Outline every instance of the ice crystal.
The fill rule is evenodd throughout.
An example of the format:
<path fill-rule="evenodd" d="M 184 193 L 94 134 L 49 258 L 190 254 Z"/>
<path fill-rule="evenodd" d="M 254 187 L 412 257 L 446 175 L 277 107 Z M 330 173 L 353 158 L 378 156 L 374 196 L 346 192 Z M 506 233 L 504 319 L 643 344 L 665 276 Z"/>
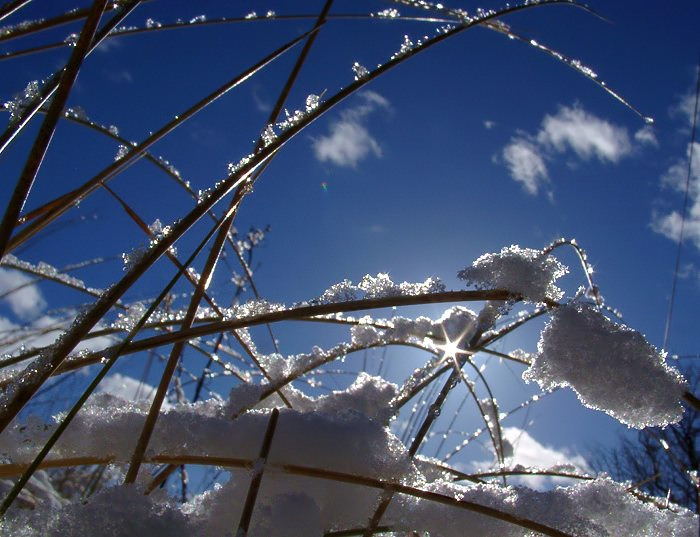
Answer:
<path fill-rule="evenodd" d="M 642 335 L 624 325 L 612 322 L 593 306 L 575 303 L 555 309 L 549 323 L 543 331 L 530 368 L 522 375 L 527 382 L 536 381 L 544 390 L 560 386 L 571 386 L 585 406 L 601 410 L 632 427 L 663 426 L 681 419 L 683 410 L 680 403 L 687 385 L 679 373 L 665 363 L 665 355 L 650 345 Z"/>
<path fill-rule="evenodd" d="M 86 111 L 81 106 L 75 106 L 70 108 L 66 108 L 64 112 L 65 116 L 80 120 L 85 122 L 89 121 Z"/>
<path fill-rule="evenodd" d="M 0 27 L 0 37 L 8 36 L 18 31 L 26 30 L 33 27 L 38 25 L 45 21 L 45 19 L 41 18 L 40 19 L 23 21 L 14 25 L 11 25 Z"/>
<path fill-rule="evenodd" d="M 398 52 L 397 52 L 391 56 L 392 60 L 402 57 L 408 53 L 414 48 L 414 42 L 410 39 L 408 35 L 404 35 L 403 41 Z"/>
<path fill-rule="evenodd" d="M 319 95 L 311 94 L 307 96 L 305 103 L 306 112 L 309 113 L 318 108 L 320 100 Z"/>
<path fill-rule="evenodd" d="M 148 250 L 146 247 L 140 246 L 133 249 L 129 252 L 122 253 L 123 269 L 126 273 L 129 271 L 141 261 L 146 254 Z"/>
<path fill-rule="evenodd" d="M 47 263 L 41 261 L 35 264 L 19 259 L 12 254 L 6 254 L 1 258 L 0 265 L 13 268 L 55 281 L 60 282 L 76 289 L 82 290 L 94 295 L 100 295 L 104 290 L 98 289 L 87 286 L 83 281 L 68 274 Z"/>
<path fill-rule="evenodd" d="M 77 43 L 79 36 L 77 33 L 71 33 L 64 39 L 64 43 L 65 43 L 72 47 L 75 47 Z"/>
<path fill-rule="evenodd" d="M 398 9 L 394 8 L 387 8 L 385 9 L 372 14 L 372 16 L 375 16 L 383 18 L 396 18 L 400 16 Z"/>
<path fill-rule="evenodd" d="M 277 126 L 283 131 L 288 129 L 296 125 L 302 121 L 305 116 L 305 112 L 298 110 L 294 110 L 291 114 L 288 109 L 285 109 L 285 120 L 277 123 Z"/>
<path fill-rule="evenodd" d="M 369 74 L 368 70 L 358 62 L 354 62 L 352 69 L 354 73 L 354 80 L 358 80 L 366 78 Z"/>
<path fill-rule="evenodd" d="M 130 148 L 123 144 L 118 145 L 118 149 L 114 159 L 116 161 L 120 160 L 126 156 L 129 152 Z"/>
<path fill-rule="evenodd" d="M 34 100 L 39 97 L 41 88 L 44 81 L 34 80 L 29 82 L 23 91 L 14 95 L 13 99 L 4 103 L 4 108 L 8 110 L 10 114 L 10 123 L 16 122 L 24 109 Z"/>
<path fill-rule="evenodd" d="M 277 138 L 277 135 L 274 129 L 274 125 L 268 124 L 262 133 L 261 138 L 265 147 L 275 142 Z"/>

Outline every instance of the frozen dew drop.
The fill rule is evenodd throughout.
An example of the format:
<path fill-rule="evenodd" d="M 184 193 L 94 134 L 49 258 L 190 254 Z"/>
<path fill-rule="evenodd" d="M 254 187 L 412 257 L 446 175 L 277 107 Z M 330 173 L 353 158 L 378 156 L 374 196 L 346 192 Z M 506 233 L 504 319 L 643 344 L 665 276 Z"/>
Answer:
<path fill-rule="evenodd" d="M 71 47 L 75 47 L 77 43 L 79 35 L 76 33 L 71 33 L 64 39 L 64 43 L 68 44 Z"/>
<path fill-rule="evenodd" d="M 359 80 L 365 78 L 369 75 L 369 72 L 364 66 L 357 62 L 354 62 L 352 69 L 354 73 L 355 77 L 354 76 L 355 80 Z"/>
<path fill-rule="evenodd" d="M 118 149 L 114 159 L 116 161 L 120 160 L 125 157 L 128 153 L 130 149 L 126 146 L 122 144 L 118 145 Z"/>
<path fill-rule="evenodd" d="M 373 12 L 372 16 L 375 16 L 383 18 L 396 18 L 400 16 L 400 14 L 398 10 L 394 8 L 389 8 L 379 11 L 375 14 Z"/>
<path fill-rule="evenodd" d="M 263 142 L 265 147 L 271 144 L 276 140 L 277 136 L 274 129 L 274 125 L 268 124 L 266 127 L 261 136 Z"/>
<path fill-rule="evenodd" d="M 319 96 L 314 94 L 311 94 L 307 96 L 305 103 L 306 107 L 306 111 L 307 113 L 311 112 L 316 109 L 319 105 L 320 98 Z"/>
<path fill-rule="evenodd" d="M 401 45 L 399 52 L 400 56 L 401 55 L 405 54 L 414 48 L 414 44 L 411 40 L 408 35 L 404 35 L 404 39 L 402 44 Z"/>

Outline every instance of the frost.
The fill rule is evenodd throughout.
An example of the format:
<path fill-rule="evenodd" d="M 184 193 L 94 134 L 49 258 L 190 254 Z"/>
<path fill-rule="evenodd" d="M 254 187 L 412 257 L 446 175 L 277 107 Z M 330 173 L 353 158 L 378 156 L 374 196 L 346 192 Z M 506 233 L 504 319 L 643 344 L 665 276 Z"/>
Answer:
<path fill-rule="evenodd" d="M 369 75 L 369 71 L 363 66 L 359 62 L 354 62 L 352 68 L 354 75 L 354 80 L 360 80 L 365 78 Z"/>
<path fill-rule="evenodd" d="M 0 37 L 10 36 L 12 34 L 18 31 L 26 30 L 35 26 L 37 26 L 45 21 L 44 17 L 36 20 L 26 20 L 21 22 L 14 25 L 9 25 L 0 27 Z"/>
<path fill-rule="evenodd" d="M 274 129 L 274 125 L 271 124 L 266 126 L 261 136 L 263 143 L 265 147 L 275 142 L 277 138 L 277 135 Z"/>
<path fill-rule="evenodd" d="M 385 9 L 372 14 L 372 16 L 374 16 L 382 18 L 396 18 L 400 16 L 400 15 L 399 11 L 395 8 L 387 8 Z"/>
<path fill-rule="evenodd" d="M 648 343 L 642 335 L 624 325 L 612 322 L 594 307 L 583 304 L 573 304 L 556 308 L 549 323 L 542 333 L 532 365 L 522 375 L 527 382 L 534 381 L 547 390 L 557 386 L 571 386 L 585 406 L 604 411 L 623 423 L 636 428 L 651 426 L 663 426 L 681 419 L 683 410 L 680 401 L 687 387 L 679 373 L 665 364 L 665 356 Z"/>
<path fill-rule="evenodd" d="M 393 296 L 402 296 L 417 295 L 441 292 L 446 289 L 440 280 L 436 278 L 429 278 L 420 283 L 403 282 L 399 284 L 394 283 L 387 273 L 380 273 L 375 276 L 366 274 L 357 285 L 348 280 L 335 284 L 328 289 L 318 298 L 311 301 L 311 303 L 330 303 L 361 299 L 375 299 Z"/>
<path fill-rule="evenodd" d="M 117 152 L 114 158 L 115 162 L 122 159 L 129 153 L 130 149 L 127 145 L 119 144 Z"/>
<path fill-rule="evenodd" d="M 564 294 L 554 283 L 557 279 L 567 273 L 568 269 L 553 257 L 539 250 L 522 248 L 514 245 L 503 249 L 498 253 L 484 254 L 476 260 L 473 264 L 458 273 L 459 278 L 482 289 L 503 289 L 522 296 L 525 301 L 537 303 L 544 302 L 548 300 L 559 300 Z"/>
<path fill-rule="evenodd" d="M 98 296 L 103 293 L 102 289 L 93 288 L 86 285 L 83 281 L 68 274 L 47 263 L 41 261 L 37 264 L 33 264 L 29 262 L 19 259 L 12 254 L 6 254 L 0 261 L 1 266 L 13 268 L 47 279 L 62 283 L 73 288 Z"/>
<path fill-rule="evenodd" d="M 414 343 L 437 352 L 440 344 L 449 341 L 461 348 L 465 348 L 467 343 L 475 333 L 477 316 L 474 312 L 462 306 L 454 306 L 445 310 L 440 319 L 434 320 L 422 316 L 415 319 L 410 319 L 403 317 L 394 317 L 387 321 L 374 321 L 372 325 L 361 323 L 365 320 L 372 322 L 371 318 L 360 319 L 360 324 L 353 326 L 351 330 L 353 346 L 363 347 L 377 345 L 383 345 L 399 343 L 410 344 Z M 377 324 L 385 326 L 377 328 Z"/>
<path fill-rule="evenodd" d="M 398 52 L 394 53 L 391 57 L 391 61 L 397 59 L 405 55 L 410 52 L 414 47 L 414 42 L 410 39 L 408 35 L 404 35 L 403 41 L 400 47 Z"/>
<path fill-rule="evenodd" d="M 4 103 L 4 108 L 10 112 L 10 123 L 16 122 L 25 108 L 37 98 L 40 96 L 40 92 L 43 81 L 35 80 L 29 82 L 23 91 L 14 95 L 13 99 Z"/>
<path fill-rule="evenodd" d="M 75 47 L 77 43 L 79 36 L 77 33 L 71 33 L 64 39 L 64 43 L 65 43 L 72 47 Z"/>
<path fill-rule="evenodd" d="M 307 96 L 305 103 L 306 112 L 309 113 L 318 108 L 320 100 L 319 95 L 311 94 Z"/>
<path fill-rule="evenodd" d="M 258 17 L 257 13 L 254 11 L 247 13 L 244 18 L 250 20 L 250 19 L 254 19 Z"/>

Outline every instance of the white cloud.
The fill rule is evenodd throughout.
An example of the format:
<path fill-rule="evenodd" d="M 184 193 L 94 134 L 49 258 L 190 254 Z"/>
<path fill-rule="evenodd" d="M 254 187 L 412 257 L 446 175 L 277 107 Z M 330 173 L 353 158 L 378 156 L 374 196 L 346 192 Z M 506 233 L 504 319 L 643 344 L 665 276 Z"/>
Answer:
<path fill-rule="evenodd" d="M 508 168 L 512 178 L 521 183 L 529 194 L 535 195 L 543 185 L 549 182 L 549 177 L 546 162 L 557 156 L 572 151 L 581 161 L 596 158 L 604 163 L 616 163 L 633 152 L 633 144 L 627 129 L 613 124 L 586 111 L 578 105 L 569 107 L 561 106 L 555 115 L 546 114 L 542 121 L 540 128 L 534 136 L 523 132 L 512 138 L 510 142 L 501 152 L 502 160 Z M 658 145 L 654 132 L 650 126 L 646 126 L 635 132 L 634 139 L 639 144 Z M 577 163 L 569 160 L 569 166 L 574 167 Z M 552 191 L 547 193 L 552 198 Z"/>
<path fill-rule="evenodd" d="M 124 69 L 117 71 L 109 72 L 108 76 L 111 81 L 117 83 L 133 83 L 133 76 L 130 71 Z"/>
<path fill-rule="evenodd" d="M 15 315 L 21 319 L 26 320 L 36 317 L 46 306 L 45 302 L 38 287 L 33 283 L 33 278 L 15 270 L 11 270 L 0 268 L 0 296 L 9 306 Z"/>
<path fill-rule="evenodd" d="M 497 124 L 497 123 L 491 120 L 484 120 L 483 123 L 484 127 L 488 130 L 493 129 Z"/>
<path fill-rule="evenodd" d="M 152 402 L 156 392 L 156 388 L 149 384 L 133 378 L 129 376 L 116 373 L 103 379 L 97 389 L 97 393 L 107 393 L 116 397 L 129 401 L 142 401 L 150 403 Z M 166 409 L 172 408 L 171 404 L 164 400 L 161 408 Z"/>
<path fill-rule="evenodd" d="M 503 150 L 502 155 L 513 179 L 521 183 L 528 193 L 533 195 L 537 194 L 539 187 L 548 182 L 548 174 L 546 165 L 543 157 L 540 153 L 538 147 L 529 141 L 523 138 L 513 138 L 510 143 Z"/>
<path fill-rule="evenodd" d="M 652 219 L 652 229 L 672 240 L 678 241 L 681 234 L 681 227 L 683 227 L 683 240 L 690 240 L 700 251 L 700 143 L 696 142 L 693 145 L 693 161 L 688 192 L 688 208 L 684 224 L 680 211 L 675 210 L 665 214 L 654 213 Z M 677 160 L 662 177 L 662 185 L 669 187 L 684 195 L 688 178 L 688 158 Z"/>
<path fill-rule="evenodd" d="M 108 52 L 109 50 L 122 48 L 122 44 L 120 40 L 114 37 L 104 39 L 97 48 L 98 51 L 103 52 Z"/>
<path fill-rule="evenodd" d="M 544 146 L 553 148 L 557 153 L 563 153 L 568 149 L 573 150 L 581 159 L 588 160 L 594 156 L 603 162 L 616 162 L 631 152 L 632 147 L 626 129 L 612 124 L 589 113 L 578 106 L 570 107 L 562 106 L 555 116 L 547 115 L 543 120 L 541 128 L 537 135 L 538 142 Z"/>
<path fill-rule="evenodd" d="M 695 108 L 695 102 L 696 98 L 694 90 L 682 96 L 676 106 L 672 107 L 671 112 L 672 115 L 680 115 L 685 122 L 687 127 L 692 127 Z"/>
<path fill-rule="evenodd" d="M 651 125 L 645 125 L 645 126 L 636 131 L 634 135 L 634 139 L 640 143 L 655 146 L 659 146 L 654 129 Z"/>
<path fill-rule="evenodd" d="M 587 462 L 581 455 L 574 454 L 567 449 L 558 449 L 541 444 L 526 431 L 517 427 L 506 427 L 502 429 L 504 440 L 512 446 L 513 454 L 505 460 L 507 468 L 512 468 L 519 465 L 526 468 L 555 469 L 563 465 L 572 466 L 582 471 L 591 471 Z M 540 476 L 528 476 L 524 478 L 508 478 L 514 482 L 518 482 L 539 490 L 550 488 L 555 485 L 565 483 L 568 479 L 560 477 Z M 474 469 L 492 466 L 493 461 L 479 461 L 472 464 Z M 563 468 L 569 472 L 572 468 Z"/>
<path fill-rule="evenodd" d="M 260 112 L 268 114 L 272 111 L 272 105 L 259 94 L 259 88 L 254 87 L 252 91 L 252 96 L 256 109 Z"/>
<path fill-rule="evenodd" d="M 366 117 L 378 108 L 390 109 L 390 104 L 384 97 L 374 91 L 366 91 L 359 94 L 363 102 L 343 112 L 339 120 L 331 124 L 329 134 L 313 140 L 312 146 L 317 159 L 322 162 L 329 161 L 338 166 L 353 167 L 373 153 L 378 158 L 382 156 L 382 151 L 380 145 L 363 124 Z"/>
<path fill-rule="evenodd" d="M 14 353 L 23 346 L 27 348 L 37 348 L 49 346 L 54 343 L 57 337 L 61 334 L 72 324 L 74 317 L 70 316 L 61 319 L 48 315 L 43 315 L 24 325 L 18 324 L 4 317 L 0 317 L 0 353 Z M 82 340 L 76 347 L 74 353 L 83 350 L 98 351 L 107 347 L 113 343 L 112 338 L 104 336 Z M 98 325 L 95 330 L 103 328 Z"/>

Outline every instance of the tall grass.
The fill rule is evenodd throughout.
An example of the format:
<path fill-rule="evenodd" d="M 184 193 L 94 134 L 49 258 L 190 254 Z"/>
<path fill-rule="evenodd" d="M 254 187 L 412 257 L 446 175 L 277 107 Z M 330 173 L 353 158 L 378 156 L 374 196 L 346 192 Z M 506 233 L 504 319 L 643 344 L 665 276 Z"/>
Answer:
<path fill-rule="evenodd" d="M 42 280 L 80 292 L 89 303 L 81 309 L 65 309 L 55 315 L 61 334 L 53 344 L 32 345 L 40 328 L 7 333 L 3 342 L 11 352 L 0 361 L 4 371 L 0 432 L 26 416 L 43 393 L 67 378 L 75 378 L 74 390 L 64 390 L 52 411 L 60 410 L 59 423 L 30 463 L 9 461 L 0 466 L 0 476 L 18 478 L 1 506 L 4 514 L 37 470 L 85 466 L 97 477 L 114 458 L 112 453 L 65 458 L 53 458 L 50 451 L 110 371 L 127 356 L 139 355 L 159 373 L 156 390 L 129 461 L 121 461 L 125 483 L 143 482 L 146 493 L 167 482 L 187 499 L 185 471 L 188 465 L 255 469 L 237 531 L 246 535 L 253 522 L 257 496 L 274 440 L 278 411 L 273 412 L 257 461 L 191 454 L 172 455 L 149 452 L 149 445 L 168 398 L 181 404 L 196 402 L 216 380 L 215 391 L 247 383 L 264 386 L 257 398 L 237 409 L 234 420 L 269 400 L 294 409 L 286 387 L 338 373 L 328 367 L 346 356 L 384 346 L 402 346 L 427 352 L 426 364 L 404 381 L 394 402 L 397 413 L 413 405 L 402 434 L 410 458 L 419 455 L 430 432 L 439 422 L 449 433 L 468 436 L 461 444 L 446 445 L 448 455 L 432 463 L 452 479 L 485 482 L 518 474 L 556 475 L 589 481 L 591 476 L 573 471 L 507 469 L 499 411 L 492 412 L 487 401 L 496 406 L 489 381 L 477 365 L 476 356 L 484 352 L 517 364 L 529 364 L 529 357 L 505 354 L 492 345 L 528 322 L 561 305 L 548 299 L 524 315 L 491 331 L 490 325 L 479 329 L 453 353 L 445 350 L 451 343 L 446 334 L 432 333 L 427 341 L 355 341 L 334 347 L 285 376 L 269 373 L 269 361 L 254 342 L 279 350 L 276 332 L 282 322 L 391 328 L 391 320 L 359 319 L 348 314 L 427 304 L 502 301 L 515 304 L 527 298 L 506 289 L 419 292 L 337 301 L 317 300 L 286 307 L 264 302 L 255 282 L 253 261 L 261 249 L 260 235 L 247 236 L 236 230 L 240 210 L 270 165 L 302 132 L 340 104 L 393 69 L 424 53 L 439 55 L 436 45 L 479 27 L 525 43 L 584 75 L 637 114 L 628 102 L 579 63 L 513 30 L 501 19 L 521 10 L 546 9 L 559 4 L 591 12 L 584 5 L 566 0 L 533 2 L 470 14 L 436 4 L 397 1 L 397 7 L 416 12 L 410 16 L 336 13 L 330 0 L 317 13 L 249 16 L 238 12 L 222 18 L 119 28 L 133 19 L 139 0 L 109 3 L 98 0 L 87 7 L 10 27 L 0 33 L 0 43 L 16 43 L 16 48 L 0 57 L 0 63 L 24 61 L 65 49 L 64 65 L 35 89 L 30 86 L 7 110 L 13 114 L 0 138 L 0 157 L 18 159 L 28 140 L 33 140 L 27 156 L 13 185 L 0 228 L 1 265 L 31 276 L 28 286 Z M 287 20 L 306 28 L 290 40 L 269 46 L 271 50 L 212 91 L 196 88 L 203 96 L 184 108 L 168 112 L 169 119 L 138 142 L 129 141 L 128 127 L 112 128 L 93 121 L 73 103 L 80 72 L 100 64 L 97 49 L 113 39 L 128 40 L 149 33 L 166 42 L 168 31 L 197 32 L 211 25 L 225 25 L 233 32 L 247 24 L 277 25 Z M 239 148 L 241 159 L 230 165 L 227 177 L 208 177 L 198 193 L 169 161 L 177 163 L 178 155 L 161 157 L 156 145 L 176 130 L 181 131 L 209 107 L 256 80 L 282 58 L 293 64 L 288 74 L 280 76 L 267 122 L 260 125 L 235 125 L 256 139 L 251 147 Z M 405 24 L 424 24 L 435 35 L 404 47 L 376 69 L 360 72 L 342 88 L 331 88 L 307 102 L 303 110 L 285 116 L 285 108 L 294 109 L 289 96 L 298 93 L 299 73 L 309 68 L 317 37 L 344 20 L 381 20 L 399 37 Z M 287 462 L 273 467 L 288 474 L 360 485 L 382 492 L 364 528 L 324 528 L 328 535 L 369 535 L 392 530 L 383 524 L 384 514 L 396 495 L 408 495 L 472 511 L 548 535 L 568 535 L 556 528 L 497 509 L 425 489 L 414 484 Z M 81 244 L 81 225 L 69 220 L 79 203 L 116 208 L 144 235 L 137 243 L 147 245 L 125 254 L 128 262 L 122 274 L 110 268 L 109 259 L 124 253 L 119 243 L 111 244 L 110 223 L 89 237 L 99 244 L 104 259 L 89 266 L 104 268 L 87 273 L 103 286 L 102 290 L 69 275 L 74 268 L 61 269 L 62 257 L 42 250 L 42 241 L 67 225 L 72 243 L 63 245 L 88 260 L 97 244 Z M 58 136 L 69 136 L 80 128 L 122 146 L 117 159 L 69 186 L 34 190 L 51 173 L 41 165 Z M 118 194 L 121 175 L 142 160 L 173 181 L 159 199 L 145 200 L 147 190 Z M 500 469 L 470 474 L 450 465 L 452 456 L 480 433 L 488 437 Z M 448 397 L 460 385 L 484 422 L 480 431 L 453 431 L 453 421 L 440 413 Z M 149 223 L 143 206 L 169 203 L 169 198 L 177 199 L 177 215 L 167 230 Z M 569 240 L 545 248 L 545 254 L 563 246 L 573 246 L 583 266 L 583 282 L 600 302 L 583 249 Z M 19 20 L 29 2 L 9 2 L 0 8 L 0 19 Z M 219 274 L 234 270 L 244 274 L 232 286 L 209 287 Z M 90 113 L 112 123 L 118 123 L 107 107 Z M 100 488 L 87 478 L 83 484 L 86 494 Z M 54 41 L 61 32 L 76 35 Z M 275 136 L 266 133 L 266 126 L 275 126 Z M 76 129 L 60 128 L 63 122 L 74 125 Z M 24 261 L 41 257 L 45 264 Z M 535 398 L 512 410 L 525 409 Z M 178 58 L 168 58 L 176 71 Z M 197 354 L 204 360 L 184 360 Z M 179 13 L 167 14 L 175 22 Z"/>

